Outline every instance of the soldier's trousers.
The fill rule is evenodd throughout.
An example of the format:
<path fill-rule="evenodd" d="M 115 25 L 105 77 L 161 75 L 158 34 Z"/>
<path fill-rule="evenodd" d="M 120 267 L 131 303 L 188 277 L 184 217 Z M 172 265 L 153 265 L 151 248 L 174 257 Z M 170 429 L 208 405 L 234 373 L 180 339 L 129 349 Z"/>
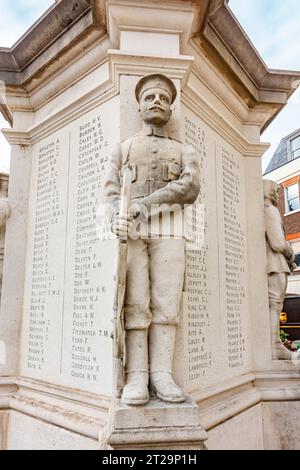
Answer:
<path fill-rule="evenodd" d="M 158 239 L 134 240 L 128 239 L 127 277 L 125 311 L 125 329 L 147 329 L 151 323 L 160 324 L 177 325 L 179 321 L 179 306 L 183 287 L 185 267 L 185 240 L 181 239 Z"/>
<path fill-rule="evenodd" d="M 278 312 L 281 308 L 283 303 L 288 281 L 288 276 L 286 272 L 282 272 L 278 273 L 268 273 L 268 286 L 269 300 L 270 304 L 278 305 Z"/>

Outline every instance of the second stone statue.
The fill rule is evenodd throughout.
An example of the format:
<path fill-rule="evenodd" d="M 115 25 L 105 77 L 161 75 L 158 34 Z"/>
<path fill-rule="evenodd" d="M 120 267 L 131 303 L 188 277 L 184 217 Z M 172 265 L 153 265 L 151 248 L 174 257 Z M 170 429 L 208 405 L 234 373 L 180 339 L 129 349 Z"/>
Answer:
<path fill-rule="evenodd" d="M 182 213 L 185 206 L 193 204 L 197 198 L 200 188 L 200 178 L 197 154 L 191 146 L 186 146 L 168 135 L 165 128 L 172 115 L 171 107 L 176 98 L 177 92 L 174 83 L 164 75 L 154 74 L 141 78 L 136 87 L 136 97 L 143 122 L 143 126 L 139 133 L 118 144 L 112 154 L 108 172 L 104 186 L 104 202 L 110 204 L 112 231 L 120 238 L 128 237 L 128 248 L 124 320 L 126 340 L 126 380 L 122 395 L 121 403 L 131 405 L 145 405 L 149 400 L 149 387 L 162 401 L 178 403 L 185 400 L 184 394 L 174 381 L 172 375 L 176 330 L 179 320 L 179 306 L 184 282 L 186 241 L 184 234 L 175 230 L 174 213 Z M 119 211 L 122 182 L 122 176 L 128 167 L 132 171 L 131 199 L 126 217 Z M 162 222 L 165 214 L 170 216 L 166 228 Z M 138 232 L 136 225 L 145 227 Z"/>

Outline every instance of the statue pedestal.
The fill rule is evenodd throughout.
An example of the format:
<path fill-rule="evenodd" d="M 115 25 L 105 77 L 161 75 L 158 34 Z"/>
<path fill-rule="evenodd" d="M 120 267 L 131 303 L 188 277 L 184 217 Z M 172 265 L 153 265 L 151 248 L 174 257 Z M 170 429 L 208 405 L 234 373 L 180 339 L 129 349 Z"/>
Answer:
<path fill-rule="evenodd" d="M 183 404 L 177 404 L 165 403 L 158 399 L 154 398 L 145 407 L 122 405 L 118 400 L 115 404 L 114 410 L 112 410 L 112 419 L 107 443 L 113 450 L 126 450 L 135 449 L 146 450 L 150 449 L 161 450 L 205 450 L 204 442 L 207 438 L 206 433 L 199 423 L 199 410 L 195 402 L 188 396 Z"/>

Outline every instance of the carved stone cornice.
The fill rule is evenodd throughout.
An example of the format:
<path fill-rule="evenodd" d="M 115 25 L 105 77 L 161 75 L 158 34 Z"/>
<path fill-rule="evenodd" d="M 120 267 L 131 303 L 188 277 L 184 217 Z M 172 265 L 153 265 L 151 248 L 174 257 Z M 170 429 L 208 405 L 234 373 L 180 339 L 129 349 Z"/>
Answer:
<path fill-rule="evenodd" d="M 198 50 L 205 54 L 224 78 L 241 97 L 250 109 L 263 105 L 269 108 L 269 116 L 260 128 L 262 132 L 286 104 L 288 99 L 300 84 L 300 71 L 270 70 L 262 59 L 231 11 L 226 0 L 211 0 L 205 23 L 202 30 L 193 37 L 192 41 Z"/>
<path fill-rule="evenodd" d="M 113 82 L 117 84 L 119 82 L 118 75 L 124 75 L 128 74 L 133 75 L 142 76 L 153 73 L 163 73 L 173 79 L 178 79 L 182 81 L 183 86 L 186 82 L 194 59 L 192 56 L 182 55 L 165 57 L 167 56 L 153 56 L 145 54 L 134 54 L 125 52 L 118 50 L 109 50 L 108 53 L 110 69 L 110 74 L 113 78 Z"/>
<path fill-rule="evenodd" d="M 19 90 L 26 93 L 45 81 L 50 75 L 62 68 L 65 64 L 69 63 L 106 35 L 105 23 L 100 22 L 101 16 L 95 16 L 97 11 L 91 8 L 90 0 L 61 0 L 49 8 L 44 14 L 18 41 L 12 48 L 0 48 L 0 81 L 4 82 L 7 88 Z M 10 103 L 0 99 L 0 111 L 12 125 L 12 113 L 10 109 Z"/>
<path fill-rule="evenodd" d="M 31 137 L 29 132 L 16 130 L 7 128 L 8 129 L 2 129 L 2 132 L 6 139 L 9 143 L 11 145 L 17 145 L 26 147 L 31 145 L 32 143 Z"/>
<path fill-rule="evenodd" d="M 11 48 L 0 48 L 0 65 L 1 75 L 6 82 L 12 85 L 20 85 L 24 77 L 24 72 L 34 60 L 38 57 L 55 42 L 59 41 L 65 33 L 73 28 L 76 23 L 83 19 L 82 24 L 83 22 L 86 27 L 93 23 L 93 18 L 86 19 L 91 12 L 90 2 L 85 0 L 61 0 L 49 8 L 44 14 Z M 58 53 L 60 48 L 58 46 Z"/>
<path fill-rule="evenodd" d="M 11 49 L 0 48 L 0 79 L 6 83 L 7 91 L 7 100 L 0 100 L 0 111 L 11 124 L 14 111 L 35 111 L 57 95 L 57 89 L 61 93 L 79 80 L 105 60 L 111 48 L 119 48 L 122 31 L 135 31 L 177 35 L 180 42 L 180 55 L 195 55 L 193 70 L 201 76 L 201 69 L 205 62 L 212 72 L 202 77 L 212 91 L 229 109 L 235 99 L 240 111 L 233 110 L 243 124 L 258 125 L 262 132 L 285 105 L 288 99 L 300 83 L 300 72 L 281 71 L 268 69 L 232 13 L 226 0 L 168 0 L 163 3 L 159 0 L 61 0 L 53 5 L 20 39 Z M 216 88 L 217 80 L 226 87 L 226 97 L 220 95 L 220 85 Z M 78 67 L 79 60 L 82 66 Z"/>

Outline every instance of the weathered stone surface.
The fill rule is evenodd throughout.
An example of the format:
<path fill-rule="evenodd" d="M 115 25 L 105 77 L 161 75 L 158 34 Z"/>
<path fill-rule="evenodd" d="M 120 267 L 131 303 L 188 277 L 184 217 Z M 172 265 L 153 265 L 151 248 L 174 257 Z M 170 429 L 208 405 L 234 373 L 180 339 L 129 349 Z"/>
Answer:
<path fill-rule="evenodd" d="M 5 236 L 5 232 L 6 224 L 11 212 L 11 209 L 7 199 L 8 193 L 8 186 L 9 176 L 6 174 L 0 174 L 0 303 L 1 301 L 2 280 L 3 270 L 4 252 Z"/>
<path fill-rule="evenodd" d="M 294 401 L 278 402 L 273 402 L 263 404 L 263 419 L 264 441 L 264 448 L 267 450 L 298 450 L 300 447 L 300 429 L 299 420 L 300 406 L 299 401 Z"/>
<path fill-rule="evenodd" d="M 10 412 L 8 424 L 8 434 L 7 443 L 5 449 L 8 450 L 67 450 L 71 449 L 76 450 L 97 450 L 97 441 L 85 437 L 78 434 L 72 433 L 60 427 L 54 426 L 25 415 L 15 412 Z"/>
<path fill-rule="evenodd" d="M 0 365 L 0 408 L 8 412 L 8 429 L 2 418 L 2 447 L 14 448 L 106 448 L 108 434 L 107 423 L 115 415 L 117 427 L 111 430 L 110 445 L 115 448 L 189 449 L 202 448 L 206 436 L 198 420 L 198 411 L 209 436 L 207 448 L 261 448 L 263 438 L 269 430 L 262 426 L 261 404 L 299 399 L 299 378 L 295 364 L 285 361 L 272 360 L 266 267 L 263 196 L 260 158 L 268 146 L 260 143 L 260 133 L 281 109 L 299 81 L 300 74 L 274 72 L 267 69 L 223 0 L 196 2 L 176 0 L 169 3 L 119 0 L 86 2 L 61 0 L 17 43 L 18 68 L 12 67 L 12 51 L 0 51 L 0 80 L 6 80 L 8 85 L 1 109 L 14 126 L 4 132 L 12 147 L 9 201 L 12 211 L 6 227 L 4 275 L 0 319 L 0 345 L 6 352 L 6 362 Z M 114 144 L 140 131 L 141 120 L 132 98 L 136 84 L 141 76 L 162 72 L 176 85 L 178 95 L 173 105 L 173 118 L 168 129 L 170 136 L 194 147 L 198 155 L 201 189 L 197 203 L 187 214 L 188 223 L 198 234 L 197 245 L 187 251 L 186 274 L 173 368 L 176 383 L 199 404 L 199 410 L 192 402 L 170 405 L 152 401 L 142 409 L 114 408 L 111 339 L 116 246 L 114 241 L 99 242 L 94 236 L 97 199 L 107 162 Z M 275 441 L 277 447 L 287 446 L 287 432 L 280 423 Z M 297 406 L 279 411 L 278 423 L 288 414 L 298 414 Z M 62 16 L 54 27 L 53 20 L 59 10 Z M 47 35 L 38 32 L 48 24 Z M 52 38 L 49 48 L 43 45 Z M 289 446 L 299 445 L 295 439 Z"/>
<path fill-rule="evenodd" d="M 113 449 L 132 449 L 136 448 L 143 449 L 203 449 L 206 438 L 206 434 L 199 422 L 198 409 L 197 405 L 186 395 L 186 401 L 181 404 L 166 404 L 157 399 L 152 399 L 145 407 L 133 407 L 116 404 L 107 442 Z"/>
<path fill-rule="evenodd" d="M 263 428 L 262 405 L 260 404 L 227 421 L 224 424 L 213 429 L 208 432 L 208 439 L 206 443 L 208 450 L 230 450 L 234 449 L 247 450 L 261 450 L 265 449 Z"/>

